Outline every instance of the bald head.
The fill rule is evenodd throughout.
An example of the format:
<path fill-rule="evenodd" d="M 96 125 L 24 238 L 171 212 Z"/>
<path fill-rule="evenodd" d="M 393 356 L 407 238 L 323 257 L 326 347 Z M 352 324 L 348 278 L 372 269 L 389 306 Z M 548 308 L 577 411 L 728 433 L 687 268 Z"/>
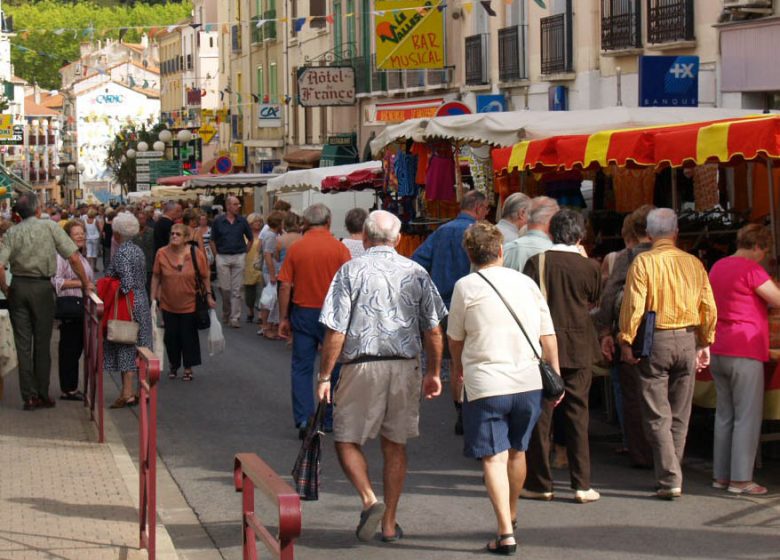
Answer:
<path fill-rule="evenodd" d="M 400 239 L 400 235 L 401 223 L 398 217 L 389 212 L 381 210 L 377 210 L 370 213 L 364 224 L 364 243 L 368 246 L 379 246 L 383 245 L 393 247 L 397 245 Z"/>

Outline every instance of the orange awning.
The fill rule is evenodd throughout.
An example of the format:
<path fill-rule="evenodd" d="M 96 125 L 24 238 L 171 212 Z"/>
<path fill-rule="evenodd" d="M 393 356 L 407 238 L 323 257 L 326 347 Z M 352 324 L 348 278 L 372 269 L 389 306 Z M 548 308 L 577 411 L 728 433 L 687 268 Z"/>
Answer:
<path fill-rule="evenodd" d="M 497 171 L 519 169 L 535 170 L 552 169 L 564 170 L 597 166 L 653 166 L 667 164 L 675 167 L 713 162 L 725 163 L 737 159 L 751 160 L 762 157 L 780 157 L 780 115 L 760 115 L 753 117 L 623 130 L 609 130 L 587 135 L 556 136 L 549 138 L 521 142 L 510 148 L 500 148 L 493 151 L 494 166 Z"/>

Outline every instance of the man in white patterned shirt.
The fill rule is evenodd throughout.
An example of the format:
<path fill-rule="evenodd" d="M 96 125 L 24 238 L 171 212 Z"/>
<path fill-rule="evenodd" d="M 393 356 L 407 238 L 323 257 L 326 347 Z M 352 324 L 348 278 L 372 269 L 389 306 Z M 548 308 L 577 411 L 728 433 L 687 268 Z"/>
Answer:
<path fill-rule="evenodd" d="M 446 308 L 428 273 L 418 264 L 397 254 L 394 248 L 400 239 L 400 220 L 384 210 L 370 213 L 364 225 L 364 244 L 368 253 L 344 264 L 333 279 L 319 318 L 327 329 L 323 345 L 318 385 L 318 398 L 322 400 L 330 399 L 330 374 L 337 361 L 342 363 L 340 378 L 334 397 L 334 438 L 339 459 L 345 473 L 360 495 L 363 507 L 356 533 L 361 541 L 371 540 L 381 521 L 382 542 L 394 542 L 404 535 L 396 520 L 396 512 L 406 473 L 406 440 L 418 436 L 420 396 L 421 388 L 428 400 L 441 393 L 440 369 L 443 340 L 439 324 L 446 314 Z M 379 501 L 373 491 L 362 446 L 380 434 L 384 463 L 384 503 Z M 427 357 L 427 370 L 421 385 L 419 359 L 422 348 L 420 333 L 422 331 Z"/>

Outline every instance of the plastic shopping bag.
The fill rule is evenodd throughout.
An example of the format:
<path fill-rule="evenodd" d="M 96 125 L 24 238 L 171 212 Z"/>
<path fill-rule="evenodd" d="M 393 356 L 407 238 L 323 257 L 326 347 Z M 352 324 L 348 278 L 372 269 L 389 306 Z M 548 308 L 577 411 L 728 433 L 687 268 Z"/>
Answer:
<path fill-rule="evenodd" d="M 164 334 L 164 329 L 158 321 L 158 306 L 156 301 L 154 301 L 151 307 L 153 338 L 153 347 L 152 349 L 155 355 L 159 359 L 161 370 L 164 370 L 165 355 Z"/>
<path fill-rule="evenodd" d="M 277 298 L 277 288 L 276 284 L 268 283 L 263 289 L 261 294 L 260 303 L 260 307 L 264 309 L 271 309 L 275 306 Z"/>
<path fill-rule="evenodd" d="M 211 324 L 209 329 L 208 340 L 209 355 L 211 356 L 223 352 L 225 347 L 225 340 L 222 331 L 222 327 L 218 320 L 214 309 L 210 309 L 209 313 Z"/>

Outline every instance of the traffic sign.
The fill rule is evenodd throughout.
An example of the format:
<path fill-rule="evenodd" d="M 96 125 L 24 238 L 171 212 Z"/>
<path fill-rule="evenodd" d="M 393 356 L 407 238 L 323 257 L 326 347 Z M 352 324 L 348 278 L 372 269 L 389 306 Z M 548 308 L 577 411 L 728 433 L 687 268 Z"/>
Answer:
<path fill-rule="evenodd" d="M 471 114 L 472 112 L 470 108 L 463 103 L 455 101 L 445 103 L 438 108 L 435 116 L 450 116 Z"/>
<path fill-rule="evenodd" d="M 206 123 L 201 126 L 198 130 L 198 134 L 204 143 L 209 144 L 215 136 L 217 132 L 216 128 L 210 123 Z"/>

